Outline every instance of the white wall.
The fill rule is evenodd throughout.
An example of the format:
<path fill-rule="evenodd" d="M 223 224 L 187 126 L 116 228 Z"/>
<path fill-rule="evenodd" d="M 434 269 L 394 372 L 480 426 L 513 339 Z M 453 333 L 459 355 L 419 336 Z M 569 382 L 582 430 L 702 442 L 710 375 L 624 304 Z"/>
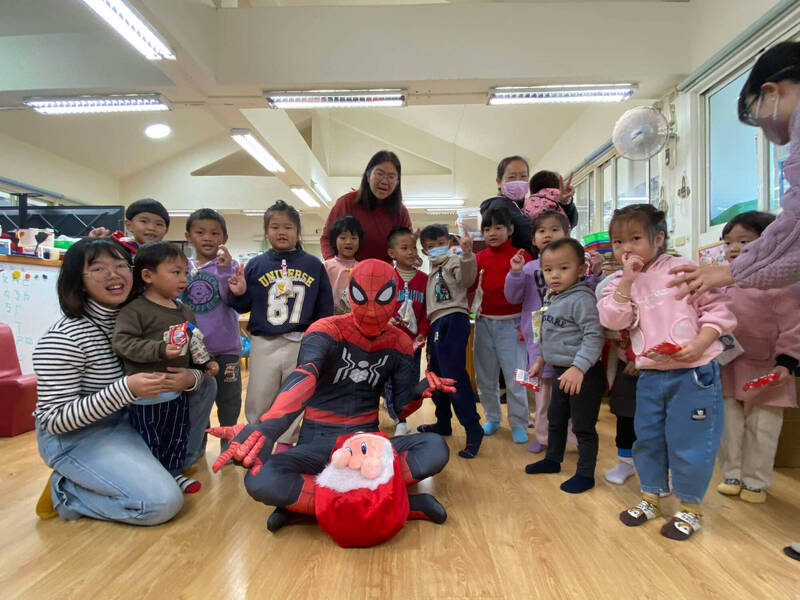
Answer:
<path fill-rule="evenodd" d="M 632 100 L 617 104 L 599 104 L 589 106 L 581 116 L 568 128 L 551 148 L 536 165 L 531 168 L 533 172 L 543 169 L 552 170 L 565 174 L 577 167 L 596 150 L 610 140 L 615 122 L 623 113 L 632 108 L 653 103 L 647 100 L 637 101 Z"/>
<path fill-rule="evenodd" d="M 66 198 L 89 204 L 120 204 L 119 182 L 113 177 L 93 170 L 89 168 L 51 153 L 45 149 L 31 145 L 6 135 L 0 133 L 0 176 L 9 179 L 62 194 Z"/>
<path fill-rule="evenodd" d="M 275 177 L 219 176 L 191 176 L 192 172 L 231 153 L 238 151 L 239 147 L 230 137 L 224 135 L 123 179 L 120 188 L 120 201 L 126 205 L 142 197 L 153 197 L 171 209 L 194 209 L 204 207 L 219 209 L 264 209 L 278 199 L 290 200 L 293 196 L 286 185 Z"/>
<path fill-rule="evenodd" d="M 690 16 L 689 25 L 691 33 L 690 38 L 690 50 L 691 70 L 693 71 L 731 41 L 777 3 L 780 0 L 692 0 L 689 4 Z"/>

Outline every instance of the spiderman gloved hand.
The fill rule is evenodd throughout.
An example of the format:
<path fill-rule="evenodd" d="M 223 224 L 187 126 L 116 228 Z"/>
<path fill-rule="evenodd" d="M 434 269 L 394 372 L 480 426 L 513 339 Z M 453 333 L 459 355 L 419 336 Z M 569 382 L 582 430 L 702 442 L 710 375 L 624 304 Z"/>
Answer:
<path fill-rule="evenodd" d="M 226 451 L 222 452 L 212 466 L 212 471 L 216 473 L 231 460 L 249 469 L 252 475 L 256 475 L 260 472 L 263 465 L 270 455 L 275 441 L 264 433 L 262 424 L 253 425 L 245 424 L 238 424 L 233 426 L 206 428 L 206 432 L 216 437 L 230 441 L 230 445 Z"/>

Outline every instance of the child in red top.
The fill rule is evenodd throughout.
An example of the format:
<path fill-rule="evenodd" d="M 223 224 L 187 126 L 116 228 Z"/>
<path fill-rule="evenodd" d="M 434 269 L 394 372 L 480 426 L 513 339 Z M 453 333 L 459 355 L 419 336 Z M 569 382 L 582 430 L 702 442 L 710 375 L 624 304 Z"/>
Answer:
<path fill-rule="evenodd" d="M 486 421 L 483 427 L 485 435 L 491 435 L 499 429 L 501 418 L 499 391 L 499 375 L 501 368 L 505 381 L 509 424 L 512 430 L 512 439 L 517 443 L 526 443 L 528 439 L 526 431 L 529 419 L 529 410 L 525 388 L 515 381 L 515 369 L 527 367 L 526 349 L 520 334 L 521 304 L 511 304 L 505 299 L 504 290 L 505 280 L 510 268 L 510 260 L 517 252 L 510 239 L 514 229 L 509 212 L 503 207 L 493 207 L 482 213 L 482 233 L 488 247 L 476 255 L 478 268 L 482 276 L 481 286 L 482 298 L 480 309 L 475 323 L 474 352 L 475 373 L 481 402 L 485 411 Z M 525 251 L 524 256 L 526 262 L 533 258 Z"/>
<path fill-rule="evenodd" d="M 394 226 L 388 235 L 388 254 L 395 263 L 395 277 L 398 291 L 397 310 L 391 322 L 407 334 L 413 343 L 414 351 L 414 363 L 416 367 L 415 382 L 419 377 L 422 347 L 426 340 L 429 328 L 425 298 L 428 276 L 414 266 L 418 258 L 415 236 L 409 228 L 402 226 Z M 395 436 L 410 434 L 410 429 L 405 419 L 398 418 L 393 409 L 391 384 L 387 383 L 384 394 L 387 410 L 396 423 Z"/>

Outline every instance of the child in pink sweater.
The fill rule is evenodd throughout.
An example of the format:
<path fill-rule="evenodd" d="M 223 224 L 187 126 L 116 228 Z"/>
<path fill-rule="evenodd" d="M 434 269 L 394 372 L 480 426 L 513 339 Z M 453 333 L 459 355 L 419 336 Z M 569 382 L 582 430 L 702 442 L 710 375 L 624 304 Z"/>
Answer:
<path fill-rule="evenodd" d="M 621 513 L 620 520 L 627 526 L 639 526 L 660 515 L 659 496 L 669 493 L 668 469 L 672 470 L 673 491 L 681 502 L 681 508 L 661 529 L 662 536 L 683 541 L 701 528 L 701 503 L 710 482 L 723 425 L 723 402 L 718 363 L 714 359 L 723 350 L 718 337 L 733 330 L 737 322 L 721 292 L 712 290 L 694 299 L 693 303 L 676 297 L 680 291 L 668 288 L 671 268 L 691 261 L 665 254 L 666 224 L 664 213 L 651 205 L 639 204 L 616 210 L 610 224 L 609 231 L 615 258 L 624 267 L 604 289 L 598 307 L 602 325 L 613 330 L 629 330 L 637 368 L 641 371 L 636 392 L 634 462 L 642 485 L 643 499 L 635 506 Z M 654 353 L 653 348 L 666 342 L 665 347 Z"/>
<path fill-rule="evenodd" d="M 796 390 L 791 373 L 800 360 L 800 307 L 795 288 L 783 288 L 765 291 L 733 286 L 725 289 L 738 323 L 734 333 L 745 353 L 722 368 L 722 380 L 725 409 L 725 421 L 719 455 L 724 481 L 716 488 L 721 494 L 735 496 L 752 503 L 766 502 L 766 491 L 772 480 L 774 460 L 783 420 L 783 408 L 797 406 Z M 736 216 L 728 222 L 723 230 L 726 258 L 733 263 L 746 244 L 756 240 L 775 217 L 769 213 L 749 211 Z M 778 374 L 778 379 L 766 386 L 744 391 L 747 382 L 771 373 Z"/>
<path fill-rule="evenodd" d="M 357 262 L 355 258 L 363 238 L 363 229 L 357 218 L 351 215 L 346 215 L 339 218 L 330 226 L 328 238 L 330 242 L 330 249 L 333 256 L 323 262 L 330 281 L 333 295 L 334 314 L 345 314 L 350 312 L 348 292 L 348 287 L 352 270 Z"/>

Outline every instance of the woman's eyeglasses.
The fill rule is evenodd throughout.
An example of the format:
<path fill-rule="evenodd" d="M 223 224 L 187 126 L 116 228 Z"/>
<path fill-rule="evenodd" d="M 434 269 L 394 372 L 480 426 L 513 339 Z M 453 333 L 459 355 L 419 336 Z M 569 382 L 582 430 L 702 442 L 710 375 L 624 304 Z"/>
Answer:
<path fill-rule="evenodd" d="M 387 173 L 381 170 L 373 170 L 372 175 L 378 180 L 384 180 L 390 183 L 395 183 L 398 181 L 398 177 L 397 173 Z"/>
<path fill-rule="evenodd" d="M 110 280 L 114 276 L 125 277 L 131 275 L 132 268 L 130 265 L 121 263 L 117 265 L 110 270 L 106 267 L 100 266 L 93 266 L 83 272 L 96 282 L 101 283 Z"/>
<path fill-rule="evenodd" d="M 739 120 L 743 123 L 754 127 L 758 127 L 758 116 L 760 109 L 762 94 L 760 89 L 758 95 L 753 97 L 748 103 L 745 94 L 740 95 L 738 102 L 738 112 Z M 800 75 L 800 66 L 796 65 L 791 65 L 778 71 L 771 76 L 765 79 L 763 83 L 774 83 L 791 77 L 793 72 L 796 75 Z"/>

